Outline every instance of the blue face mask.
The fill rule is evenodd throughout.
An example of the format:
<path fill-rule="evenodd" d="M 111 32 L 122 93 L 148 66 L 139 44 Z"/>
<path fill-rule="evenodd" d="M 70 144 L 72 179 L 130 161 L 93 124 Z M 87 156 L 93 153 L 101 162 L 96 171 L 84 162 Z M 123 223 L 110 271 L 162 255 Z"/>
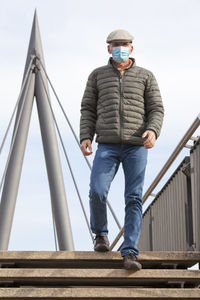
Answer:
<path fill-rule="evenodd" d="M 129 54 L 130 48 L 128 47 L 119 46 L 117 47 L 113 47 L 112 50 L 112 55 L 113 59 L 117 62 L 122 62 L 126 61 L 129 57 L 130 52 Z"/>

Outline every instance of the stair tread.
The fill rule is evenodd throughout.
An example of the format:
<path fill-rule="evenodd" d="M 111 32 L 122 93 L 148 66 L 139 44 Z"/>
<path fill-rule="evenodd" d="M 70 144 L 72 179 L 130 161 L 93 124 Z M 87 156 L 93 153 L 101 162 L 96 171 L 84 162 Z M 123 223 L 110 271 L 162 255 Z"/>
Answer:
<path fill-rule="evenodd" d="M 24 269 L 10 268 L 6 269 L 2 268 L 0 271 L 0 279 L 30 278 L 45 280 L 52 279 L 60 279 L 67 280 L 71 278 L 89 278 L 87 279 L 94 278 L 122 278 L 126 279 L 131 278 L 160 279 L 165 278 L 169 279 L 173 278 L 180 279 L 185 279 L 189 278 L 200 279 L 200 270 L 184 270 L 172 269 L 174 270 L 166 269 L 158 269 L 154 270 L 148 269 L 144 269 L 137 271 L 132 270 L 116 269 L 90 269 L 88 272 L 88 269 Z"/>
<path fill-rule="evenodd" d="M 122 258 L 119 251 L 112 251 L 101 253 L 103 252 L 85 251 L 0 251 L 0 261 L 4 261 L 31 260 L 70 260 L 74 259 L 81 260 L 102 260 L 100 259 L 109 260 L 118 260 Z M 138 257 L 139 260 L 158 260 L 156 261 L 165 260 L 181 260 L 185 261 L 187 260 L 200 261 L 200 252 L 188 251 L 189 252 L 177 251 L 141 251 Z"/>
<path fill-rule="evenodd" d="M 102 253 L 91 251 L 23 251 L 0 251 L 0 265 L 8 266 L 13 264 L 17 267 L 23 267 L 25 268 L 30 267 L 35 267 L 64 268 L 68 267 L 75 268 L 122 268 L 122 258 L 120 252 L 115 251 Z M 168 267 L 187 268 L 192 266 L 200 261 L 200 252 L 155 252 L 147 251 L 145 252 L 141 252 L 138 257 L 144 268 L 164 268 Z"/>
<path fill-rule="evenodd" d="M 97 298 L 108 299 L 124 299 L 128 298 L 135 299 L 168 299 L 166 298 L 175 299 L 200 299 L 200 289 L 188 289 L 152 288 L 113 288 L 108 287 L 100 288 L 72 288 L 67 288 L 0 288 L 0 295 L 1 299 L 18 299 L 22 297 L 25 299 L 31 298 L 38 299 L 48 299 L 53 297 L 58 299 L 61 298 L 66 299 L 66 297 L 76 299 L 76 298 L 87 299 L 93 299 Z"/>

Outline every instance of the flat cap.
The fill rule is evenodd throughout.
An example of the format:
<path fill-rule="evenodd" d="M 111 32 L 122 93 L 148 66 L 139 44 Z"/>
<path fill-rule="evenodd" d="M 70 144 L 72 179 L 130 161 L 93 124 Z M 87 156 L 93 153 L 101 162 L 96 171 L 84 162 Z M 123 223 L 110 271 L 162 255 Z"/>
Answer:
<path fill-rule="evenodd" d="M 117 29 L 119 30 L 112 31 L 108 36 L 106 42 L 109 43 L 113 42 L 114 41 L 118 41 L 133 42 L 131 41 L 135 38 L 127 31 L 122 29 Z"/>

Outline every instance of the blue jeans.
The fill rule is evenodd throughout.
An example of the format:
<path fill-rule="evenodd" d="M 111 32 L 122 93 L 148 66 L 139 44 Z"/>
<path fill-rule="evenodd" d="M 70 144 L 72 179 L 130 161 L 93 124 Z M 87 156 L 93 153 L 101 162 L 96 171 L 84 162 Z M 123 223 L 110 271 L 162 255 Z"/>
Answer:
<path fill-rule="evenodd" d="M 138 146 L 127 144 L 98 144 L 98 148 L 94 159 L 93 164 L 90 181 L 90 190 L 89 194 L 90 202 L 90 223 L 92 231 L 94 234 L 103 236 L 108 234 L 107 221 L 107 208 L 106 201 L 110 186 L 111 183 L 116 174 L 121 161 L 122 163 L 125 178 L 125 212 L 124 235 L 124 242 L 121 249 L 121 255 L 123 256 L 126 254 L 133 253 L 137 256 L 139 252 L 137 247 L 142 225 L 142 192 L 143 188 L 145 171 L 147 162 L 147 149 L 142 146 Z"/>

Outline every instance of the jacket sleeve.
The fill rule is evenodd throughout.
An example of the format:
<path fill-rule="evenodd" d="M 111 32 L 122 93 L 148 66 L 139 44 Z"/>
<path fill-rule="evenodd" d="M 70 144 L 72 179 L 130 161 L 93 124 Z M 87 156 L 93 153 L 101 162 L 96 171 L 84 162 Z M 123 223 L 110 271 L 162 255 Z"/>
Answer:
<path fill-rule="evenodd" d="M 160 131 L 162 126 L 164 113 L 164 109 L 160 92 L 157 82 L 153 74 L 151 72 L 148 76 L 146 84 L 145 95 L 145 103 L 146 115 L 147 123 L 146 130 L 153 130 L 156 134 L 156 139 L 160 135 Z"/>
<path fill-rule="evenodd" d="M 93 71 L 88 78 L 88 79 L 85 90 L 83 96 L 81 106 L 80 130 L 80 143 L 84 140 L 89 138 L 92 142 L 95 132 L 97 113 L 96 111 L 97 107 L 97 98 L 98 96 L 96 84 L 96 79 L 95 72 Z"/>

